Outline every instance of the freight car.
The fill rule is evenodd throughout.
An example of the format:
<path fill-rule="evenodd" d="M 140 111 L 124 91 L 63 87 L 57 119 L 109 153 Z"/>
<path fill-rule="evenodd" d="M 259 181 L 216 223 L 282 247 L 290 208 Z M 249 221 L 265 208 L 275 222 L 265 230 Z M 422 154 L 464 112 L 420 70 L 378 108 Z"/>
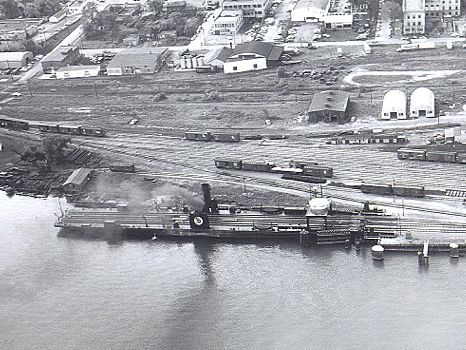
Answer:
<path fill-rule="evenodd" d="M 282 177 L 282 179 L 298 181 L 310 183 L 326 183 L 327 180 L 323 178 L 319 177 L 315 177 L 306 175 L 292 174 L 284 174 Z"/>
<path fill-rule="evenodd" d="M 216 133 L 196 131 L 189 131 L 185 133 L 185 139 L 192 141 L 203 141 L 207 142 L 211 141 L 222 142 L 240 142 L 240 133 Z"/>
<path fill-rule="evenodd" d="M 297 168 L 284 168 L 276 166 L 270 170 L 274 173 L 287 174 L 301 174 L 303 173 L 303 169 Z"/>
<path fill-rule="evenodd" d="M 30 126 L 28 121 L 18 119 L 14 119 L 3 116 L 1 117 L 0 118 L 0 127 L 15 130 L 28 130 Z"/>
<path fill-rule="evenodd" d="M 186 140 L 197 141 L 211 141 L 212 137 L 211 133 L 209 132 L 202 132 L 188 131 L 190 132 L 185 132 L 185 138 Z"/>
<path fill-rule="evenodd" d="M 114 172 L 122 172 L 133 173 L 135 172 L 135 168 L 134 164 L 111 164 L 110 166 L 109 164 L 109 169 Z"/>
<path fill-rule="evenodd" d="M 404 159 L 411 160 L 426 160 L 426 150 L 422 149 L 401 148 L 397 150 L 397 152 L 398 158 L 401 159 L 406 160 Z"/>
<path fill-rule="evenodd" d="M 456 152 L 451 152 L 433 151 L 430 151 L 426 152 L 426 160 L 436 162 L 440 162 L 455 163 L 457 154 Z"/>
<path fill-rule="evenodd" d="M 265 172 L 271 172 L 271 171 L 275 166 L 275 164 L 270 162 L 248 162 L 242 161 L 242 170 L 250 171 Z"/>
<path fill-rule="evenodd" d="M 242 166 L 242 162 L 241 160 L 229 159 L 216 159 L 214 160 L 216 168 L 227 169 L 241 170 Z"/>
<path fill-rule="evenodd" d="M 214 141 L 221 142 L 239 142 L 240 140 L 240 134 L 238 133 L 214 133 L 216 134 L 212 134 L 212 138 Z"/>
<path fill-rule="evenodd" d="M 385 184 L 371 184 L 361 183 L 361 190 L 363 193 L 383 195 L 394 195 L 404 197 L 419 197 L 417 198 L 425 197 L 425 190 L 423 186 L 405 186 Z"/>
<path fill-rule="evenodd" d="M 307 175 L 315 177 L 321 177 L 332 178 L 333 176 L 333 168 L 329 167 L 313 166 L 308 166 L 310 165 L 303 167 L 303 175 Z"/>
<path fill-rule="evenodd" d="M 316 162 L 307 161 L 297 160 L 291 160 L 289 163 L 289 167 L 292 168 L 298 168 L 303 169 L 307 166 L 316 166 L 319 164 Z"/>
<path fill-rule="evenodd" d="M 377 135 L 369 134 L 359 134 L 357 135 L 331 138 L 331 139 L 325 142 L 328 144 L 392 144 L 405 143 L 408 141 L 405 135 L 391 134 L 375 134 Z"/>
<path fill-rule="evenodd" d="M 45 132 L 65 134 L 72 135 L 91 136 L 100 137 L 104 137 L 105 133 L 104 129 L 100 128 L 89 127 L 77 126 L 67 126 L 56 124 L 46 124 L 40 123 L 38 124 L 31 124 L 31 126 L 37 127 L 41 132 Z"/>
<path fill-rule="evenodd" d="M 416 160 L 437 162 L 466 164 L 466 153 L 459 153 L 451 151 L 429 151 L 421 149 L 416 149 L 402 148 L 397 150 L 397 154 L 399 159 L 406 160 Z"/>

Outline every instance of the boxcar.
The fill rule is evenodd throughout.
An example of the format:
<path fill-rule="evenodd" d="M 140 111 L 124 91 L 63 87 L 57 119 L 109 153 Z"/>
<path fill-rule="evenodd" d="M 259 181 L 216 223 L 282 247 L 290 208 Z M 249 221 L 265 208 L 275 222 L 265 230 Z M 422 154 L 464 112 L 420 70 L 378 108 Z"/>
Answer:
<path fill-rule="evenodd" d="M 298 168 L 303 169 L 307 166 L 316 166 L 319 164 L 316 162 L 306 161 L 292 160 L 289 162 L 289 166 L 292 168 Z"/>
<path fill-rule="evenodd" d="M 394 195 L 408 197 L 424 197 L 425 195 L 425 191 L 423 186 L 401 186 L 393 185 L 392 187 L 393 193 Z"/>
<path fill-rule="evenodd" d="M 242 162 L 241 160 L 227 159 L 216 159 L 214 160 L 216 168 L 226 169 L 230 169 L 241 170 L 242 168 Z"/>
<path fill-rule="evenodd" d="M 38 124 L 37 126 L 40 131 L 45 132 L 59 133 L 59 125 L 52 125 L 42 124 Z"/>
<path fill-rule="evenodd" d="M 263 172 L 271 172 L 271 171 L 273 167 L 274 169 L 275 165 L 274 163 L 266 162 L 244 162 L 243 160 L 242 165 L 242 170 L 252 171 Z"/>
<path fill-rule="evenodd" d="M 398 158 L 403 160 L 407 159 L 412 160 L 426 160 L 426 150 L 420 149 L 401 148 L 397 150 L 397 152 Z"/>
<path fill-rule="evenodd" d="M 105 136 L 105 132 L 104 129 L 100 128 L 86 127 L 82 127 L 81 125 L 80 130 L 81 128 L 81 134 L 84 136 L 90 136 L 103 137 Z"/>
<path fill-rule="evenodd" d="M 329 178 L 333 177 L 333 168 L 329 167 L 311 166 L 305 166 L 303 170 L 303 175 L 307 175 L 317 177 L 325 177 Z"/>
<path fill-rule="evenodd" d="M 240 140 L 240 134 L 238 133 L 217 133 L 212 135 L 213 140 L 219 142 L 239 142 Z"/>
<path fill-rule="evenodd" d="M 315 177 L 306 175 L 292 174 L 284 174 L 282 177 L 282 179 L 298 181 L 310 183 L 326 183 L 326 179 L 325 179 L 321 177 Z"/>
<path fill-rule="evenodd" d="M 457 156 L 456 162 L 462 164 L 466 164 L 466 153 L 458 153 Z"/>
<path fill-rule="evenodd" d="M 392 192 L 392 187 L 391 185 L 371 184 L 362 183 L 361 186 L 361 191 L 364 193 L 375 194 L 386 195 L 390 195 L 394 192 Z"/>
<path fill-rule="evenodd" d="M 440 162 L 455 163 L 456 161 L 456 152 L 435 151 L 428 151 L 426 154 L 426 159 L 429 161 Z"/>
<path fill-rule="evenodd" d="M 0 127 L 11 129 L 24 130 L 28 130 L 29 128 L 29 122 L 25 120 L 15 119 L 10 118 L 6 117 L 1 117 L 0 120 Z"/>
<path fill-rule="evenodd" d="M 210 141 L 212 137 L 211 133 L 209 132 L 185 132 L 185 136 L 186 140 L 199 141 Z"/>
<path fill-rule="evenodd" d="M 58 128 L 59 133 L 64 134 L 79 135 L 81 134 L 81 130 L 80 127 L 70 126 L 63 126 L 59 125 Z"/>
<path fill-rule="evenodd" d="M 135 172 L 135 168 L 134 164 L 111 164 L 110 166 L 109 164 L 109 169 L 114 172 L 124 172 L 133 173 Z"/>

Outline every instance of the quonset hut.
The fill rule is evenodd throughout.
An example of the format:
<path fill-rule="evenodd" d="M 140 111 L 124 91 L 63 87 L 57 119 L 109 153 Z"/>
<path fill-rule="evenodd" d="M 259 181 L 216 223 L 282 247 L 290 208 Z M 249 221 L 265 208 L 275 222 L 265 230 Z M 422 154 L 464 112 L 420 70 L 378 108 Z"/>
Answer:
<path fill-rule="evenodd" d="M 381 116 L 381 120 L 400 119 L 407 119 L 407 99 L 406 95 L 403 91 L 399 90 L 389 90 L 385 95 L 383 101 Z"/>
<path fill-rule="evenodd" d="M 435 117 L 435 98 L 433 92 L 427 88 L 422 87 L 415 89 L 411 95 L 410 104 L 410 114 L 411 118 L 426 117 Z"/>

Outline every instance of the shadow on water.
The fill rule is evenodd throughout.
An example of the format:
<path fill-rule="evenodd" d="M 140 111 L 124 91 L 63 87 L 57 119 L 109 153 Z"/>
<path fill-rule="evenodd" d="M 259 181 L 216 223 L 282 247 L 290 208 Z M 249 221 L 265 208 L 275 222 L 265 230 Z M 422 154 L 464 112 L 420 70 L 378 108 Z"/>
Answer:
<path fill-rule="evenodd" d="M 211 260 L 212 256 L 216 251 L 214 242 L 203 240 L 198 240 L 193 242 L 193 246 L 195 254 L 196 254 L 200 269 L 201 273 L 204 275 L 207 285 L 215 285 L 215 276 Z"/>

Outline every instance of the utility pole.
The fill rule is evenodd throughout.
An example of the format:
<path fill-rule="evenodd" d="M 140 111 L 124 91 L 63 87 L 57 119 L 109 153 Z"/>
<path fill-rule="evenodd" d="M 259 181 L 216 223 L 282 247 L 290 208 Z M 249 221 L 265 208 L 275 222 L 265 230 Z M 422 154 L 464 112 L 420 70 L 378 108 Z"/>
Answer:
<path fill-rule="evenodd" d="M 95 81 L 94 84 L 95 95 L 98 96 L 97 88 L 96 83 Z"/>
<path fill-rule="evenodd" d="M 33 96 L 29 81 L 29 79 L 26 79 L 26 81 L 31 98 Z"/>

